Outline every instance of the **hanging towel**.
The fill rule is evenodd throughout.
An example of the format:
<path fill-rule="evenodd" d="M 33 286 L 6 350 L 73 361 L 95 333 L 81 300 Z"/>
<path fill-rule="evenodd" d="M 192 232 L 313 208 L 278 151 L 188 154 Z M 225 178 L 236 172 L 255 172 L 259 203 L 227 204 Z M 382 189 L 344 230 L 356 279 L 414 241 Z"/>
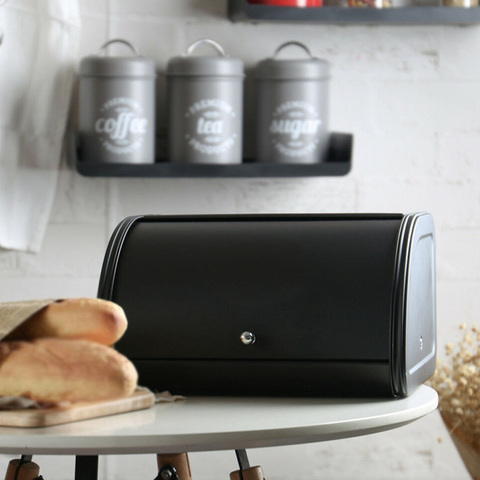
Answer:
<path fill-rule="evenodd" d="M 68 113 L 75 64 L 77 60 L 80 37 L 80 18 L 78 0 L 8 0 L 0 6 L 0 28 L 3 33 L 3 40 L 0 46 L 0 248 L 38 252 L 41 247 L 55 193 L 62 148 Z"/>

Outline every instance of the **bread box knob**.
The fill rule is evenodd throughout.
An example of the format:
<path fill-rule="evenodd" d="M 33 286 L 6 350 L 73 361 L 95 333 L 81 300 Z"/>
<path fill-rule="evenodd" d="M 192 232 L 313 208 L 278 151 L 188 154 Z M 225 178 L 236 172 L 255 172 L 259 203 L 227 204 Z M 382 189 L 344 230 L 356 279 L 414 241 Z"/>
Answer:
<path fill-rule="evenodd" d="M 244 345 L 251 345 L 256 342 L 256 337 L 252 332 L 246 331 L 240 335 L 240 339 Z"/>

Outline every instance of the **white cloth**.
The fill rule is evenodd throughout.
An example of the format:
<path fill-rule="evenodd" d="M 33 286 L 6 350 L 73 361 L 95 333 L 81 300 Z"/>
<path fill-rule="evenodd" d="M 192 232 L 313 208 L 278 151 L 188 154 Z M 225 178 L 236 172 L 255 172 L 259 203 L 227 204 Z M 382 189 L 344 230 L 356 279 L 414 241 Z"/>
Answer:
<path fill-rule="evenodd" d="M 78 0 L 8 0 L 0 6 L 0 28 L 3 32 L 3 41 L 0 47 L 0 248 L 19 250 L 36 251 L 40 249 L 54 198 L 68 112 L 75 65 L 80 39 L 80 18 Z"/>

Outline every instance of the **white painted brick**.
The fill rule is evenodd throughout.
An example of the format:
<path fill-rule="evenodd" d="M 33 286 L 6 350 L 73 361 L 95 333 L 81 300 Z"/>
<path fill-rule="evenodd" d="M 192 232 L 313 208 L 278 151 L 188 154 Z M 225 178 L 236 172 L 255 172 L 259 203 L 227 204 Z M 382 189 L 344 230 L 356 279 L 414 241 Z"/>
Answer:
<path fill-rule="evenodd" d="M 95 0 L 82 0 L 80 3 L 82 19 L 82 34 L 80 39 L 79 54 L 79 60 L 85 56 L 97 54 L 101 46 L 108 38 L 108 22 L 105 14 L 107 10 L 107 0 L 102 0 L 100 3 Z"/>
<path fill-rule="evenodd" d="M 130 17 L 120 16 L 111 20 L 111 24 L 109 28 L 109 34 L 110 38 L 122 38 L 126 39 L 135 45 L 142 54 L 155 60 L 160 71 L 165 71 L 166 64 L 171 57 L 183 53 L 183 49 L 185 42 L 184 27 L 182 23 L 176 22 L 170 22 L 162 17 Z M 125 46 L 119 45 L 118 47 L 114 44 L 111 48 L 111 54 L 119 55 L 126 53 Z"/>
<path fill-rule="evenodd" d="M 356 197 L 355 186 L 351 178 L 346 177 L 333 180 L 313 178 L 307 179 L 285 179 L 255 180 L 245 181 L 240 184 L 239 188 L 235 189 L 236 205 L 235 212 L 240 213 L 306 213 L 339 212 L 350 211 L 354 208 Z"/>
<path fill-rule="evenodd" d="M 440 178 L 436 164 L 436 155 L 434 135 L 416 131 L 409 132 L 408 136 L 397 135 L 393 130 L 390 134 L 380 134 L 372 132 L 366 132 L 362 135 L 354 136 L 354 143 L 352 159 L 355 178 L 369 183 L 373 181 L 382 182 L 388 179 L 394 179 L 405 182 L 412 178 L 423 181 L 426 189 L 432 179 Z"/>
<path fill-rule="evenodd" d="M 5 250 L 0 248 L 0 275 L 11 275 L 17 273 L 17 253 L 9 250 Z"/>
<path fill-rule="evenodd" d="M 51 275 L 46 270 L 42 276 L 29 275 L 21 277 L 10 277 L 6 276 L 1 279 L 0 302 L 4 302 L 35 299 L 63 298 L 84 297 L 96 297 L 97 293 L 99 276 L 85 277 L 66 277 Z"/>
<path fill-rule="evenodd" d="M 233 213 L 235 208 L 235 197 L 231 181 L 220 179 L 119 179 L 111 183 L 112 187 L 109 193 L 111 206 L 109 216 L 110 221 L 109 228 L 110 232 L 118 222 L 129 215 L 155 214 L 170 214 Z"/>
<path fill-rule="evenodd" d="M 309 24 L 303 25 L 301 29 L 292 24 L 269 24 L 233 23 L 225 19 L 220 18 L 214 23 L 188 23 L 186 27 L 187 41 L 190 43 L 205 36 L 206 31 L 209 37 L 220 42 L 229 55 L 242 58 L 247 69 L 255 66 L 258 61 L 271 57 L 279 46 L 286 41 L 295 40 L 300 41 L 312 49 L 313 53 L 318 55 L 317 51 L 320 46 L 325 45 L 328 38 L 329 26 L 318 30 L 318 26 Z M 298 54 L 303 55 L 301 49 Z"/>
<path fill-rule="evenodd" d="M 332 131 L 336 131 L 354 134 L 356 144 L 359 141 L 370 142 L 378 153 L 378 140 L 373 135 L 385 135 L 385 130 L 379 132 L 377 126 L 377 116 L 371 105 L 375 103 L 376 93 L 369 79 L 358 77 L 354 81 L 337 76 L 337 69 L 332 67 L 332 77 L 330 81 L 330 99 L 329 97 L 330 126 Z M 396 135 L 392 129 L 391 135 Z"/>
<path fill-rule="evenodd" d="M 364 79 L 385 83 L 386 79 L 399 79 L 409 80 L 421 78 L 436 78 L 438 44 L 436 35 L 432 29 L 411 29 L 407 38 L 402 27 L 379 28 L 353 27 L 348 28 L 330 25 L 302 24 L 301 28 L 292 23 L 231 23 L 220 18 L 212 25 L 208 24 L 209 36 L 222 40 L 229 53 L 243 58 L 247 66 L 253 66 L 260 60 L 272 56 L 277 47 L 282 43 L 291 40 L 297 40 L 308 46 L 314 55 L 329 61 L 340 79 L 349 79 L 351 86 L 355 87 L 355 82 Z M 197 23 L 187 26 L 188 38 L 190 42 L 203 37 L 206 26 L 201 20 Z"/>
<path fill-rule="evenodd" d="M 398 181 L 386 177 L 383 181 L 371 181 L 363 180 L 359 181 L 359 192 L 358 211 L 370 212 L 374 211 L 383 212 L 399 212 L 404 213 L 420 211 L 426 211 L 432 213 L 437 228 L 455 228 L 476 227 L 480 226 L 478 188 L 475 183 L 467 180 L 460 182 L 444 182 L 433 180 L 432 182 Z"/>
<path fill-rule="evenodd" d="M 201 179 L 194 180 L 190 179 L 169 181 L 133 180 L 137 188 L 124 188 L 125 182 L 122 180 L 116 183 L 111 192 L 111 202 L 112 208 L 110 216 L 115 224 L 127 216 L 151 213 L 156 214 L 182 214 L 195 213 L 199 214 L 218 213 L 273 213 L 334 212 L 351 211 L 355 206 L 356 196 L 355 185 L 349 177 L 337 179 L 259 179 Z M 111 231 L 115 225 L 109 226 Z M 141 189 L 142 195 L 137 194 Z M 132 179 L 127 184 L 131 185 Z"/>
<path fill-rule="evenodd" d="M 470 45 L 477 45 L 480 40 L 480 29 L 475 27 L 473 28 L 445 28 L 438 31 L 439 42 L 441 45 L 440 56 L 439 73 L 445 78 L 454 79 L 462 82 L 466 79 L 477 80 L 480 78 L 480 63 L 473 60 L 474 55 Z"/>
<path fill-rule="evenodd" d="M 438 343 L 442 355 L 445 344 L 451 342 L 456 343 L 463 337 L 463 333 L 459 329 L 460 324 L 465 323 L 470 326 L 476 325 L 480 327 L 480 298 L 479 294 L 480 288 L 480 281 L 456 281 L 440 279 L 437 278 L 437 309 Z"/>
<path fill-rule="evenodd" d="M 110 11 L 113 16 L 120 15 L 128 17 L 145 16 L 152 16 L 160 18 L 177 19 L 182 22 L 191 21 L 195 21 L 213 18 L 217 20 L 226 16 L 227 6 L 225 0 L 194 0 L 176 0 L 172 1 L 168 0 L 137 0 L 133 2 L 129 0 L 110 0 Z"/>
<path fill-rule="evenodd" d="M 480 180 L 480 129 L 473 129 L 457 130 L 454 129 L 437 133 L 436 138 L 436 148 L 438 152 L 438 156 L 437 163 L 439 171 L 443 178 L 453 181 L 459 181 L 470 178 L 476 180 Z"/>
<path fill-rule="evenodd" d="M 422 27 L 410 28 L 406 36 L 404 27 L 398 26 L 390 26 L 390 28 L 356 26 L 347 28 L 343 27 L 326 26 L 327 37 L 317 44 L 319 55 L 328 59 L 334 66 L 338 76 L 343 79 L 349 79 L 353 87 L 358 80 L 367 79 L 371 81 L 379 80 L 382 84 L 392 79 L 414 80 L 433 78 L 437 75 L 439 56 L 438 43 L 436 30 Z"/>
<path fill-rule="evenodd" d="M 106 187 L 108 180 L 101 178 L 93 178 L 80 176 L 77 171 L 70 168 L 62 168 L 59 173 L 56 194 L 50 217 L 50 222 L 61 223 L 87 223 L 99 225 L 103 225 L 106 214 Z"/>
<path fill-rule="evenodd" d="M 82 27 L 85 28 L 85 24 L 91 23 L 91 19 L 96 17 L 101 18 L 105 20 L 108 9 L 109 0 L 81 0 L 79 3 L 79 7 L 82 18 L 87 19 L 88 17 L 88 22 L 84 21 Z"/>
<path fill-rule="evenodd" d="M 477 86 L 477 82 L 456 82 L 434 80 L 426 81 L 393 81 L 381 83 L 377 82 L 375 86 L 377 93 L 371 107 L 376 112 L 377 126 L 387 133 L 394 132 L 408 140 L 408 132 L 417 130 L 424 132 L 449 131 L 453 129 L 469 129 L 480 128 L 480 118 L 472 105 L 480 103 L 480 92 Z"/>
<path fill-rule="evenodd" d="M 106 239 L 104 226 L 85 224 L 70 225 L 66 224 L 50 224 L 47 230 L 43 248 L 39 254 L 25 253 L 19 253 L 18 262 L 18 268 L 27 276 L 45 276 L 82 277 L 99 275 L 105 251 Z"/>
<path fill-rule="evenodd" d="M 480 229 L 455 229 L 453 230 L 442 230 L 438 231 L 436 236 L 438 277 L 443 280 L 472 281 L 480 282 Z"/>

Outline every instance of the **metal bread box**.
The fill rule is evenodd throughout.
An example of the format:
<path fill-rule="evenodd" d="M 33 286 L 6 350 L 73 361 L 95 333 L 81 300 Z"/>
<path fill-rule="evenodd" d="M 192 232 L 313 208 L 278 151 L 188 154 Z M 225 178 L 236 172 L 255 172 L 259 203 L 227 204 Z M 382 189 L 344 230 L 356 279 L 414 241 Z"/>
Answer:
<path fill-rule="evenodd" d="M 211 215 L 207 216 L 129 216 L 117 226 L 108 246 L 100 279 L 99 297 L 114 301 L 123 307 L 129 321 L 127 332 L 117 345 L 117 349 L 133 361 L 139 372 L 140 384 L 154 389 L 189 395 L 324 396 L 408 396 L 434 373 L 436 359 L 435 266 L 435 237 L 432 216 L 427 213 L 406 214 Z"/>

